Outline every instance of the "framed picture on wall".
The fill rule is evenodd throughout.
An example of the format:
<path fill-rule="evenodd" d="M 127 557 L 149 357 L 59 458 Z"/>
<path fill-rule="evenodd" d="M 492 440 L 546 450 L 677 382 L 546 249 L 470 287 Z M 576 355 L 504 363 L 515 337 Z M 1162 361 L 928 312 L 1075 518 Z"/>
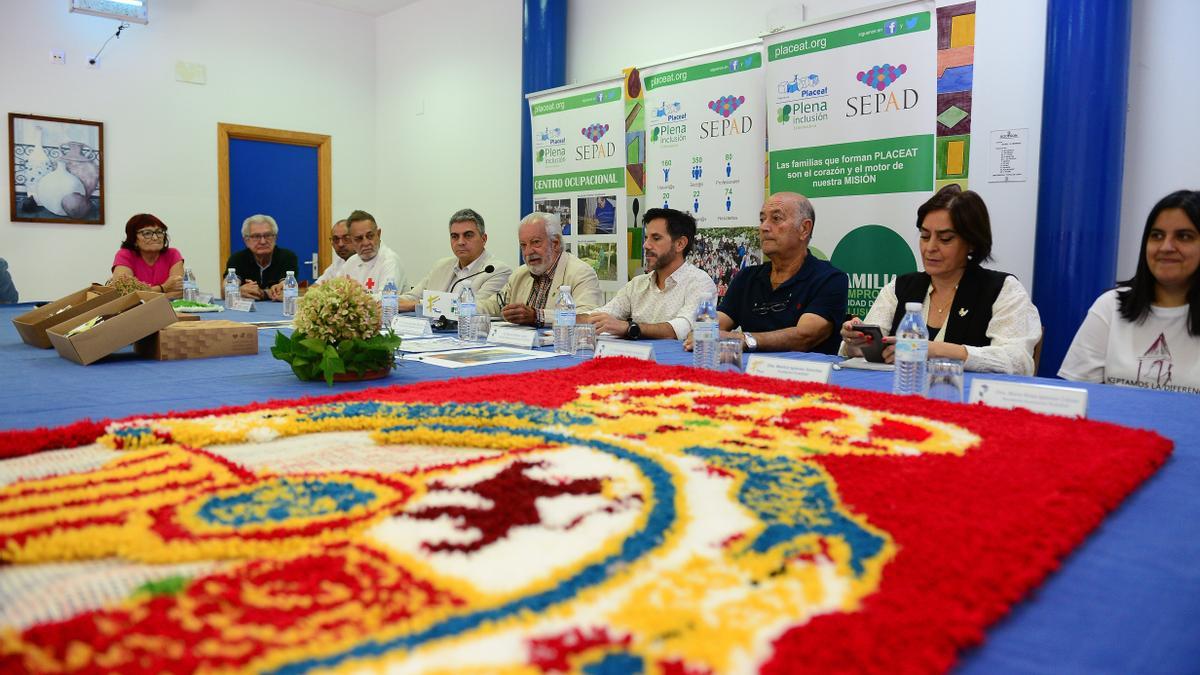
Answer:
<path fill-rule="evenodd" d="M 103 161 L 103 123 L 91 121 L 9 113 L 10 212 L 12 221 L 53 223 L 104 224 Z"/>

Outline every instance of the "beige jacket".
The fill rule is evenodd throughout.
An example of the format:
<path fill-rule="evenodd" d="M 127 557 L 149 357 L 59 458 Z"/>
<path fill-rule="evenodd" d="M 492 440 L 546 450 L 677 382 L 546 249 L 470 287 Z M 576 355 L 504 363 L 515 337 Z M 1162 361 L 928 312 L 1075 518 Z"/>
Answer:
<path fill-rule="evenodd" d="M 553 282 L 553 288 L 547 296 L 547 305 L 533 308 L 541 311 L 543 323 L 550 326 L 554 319 L 553 307 L 557 300 L 558 286 L 569 285 L 579 313 L 589 312 L 603 304 L 603 294 L 600 288 L 598 278 L 593 268 L 569 252 L 563 252 L 556 267 Z M 505 304 L 526 302 L 533 288 L 534 279 L 527 265 L 521 265 L 509 278 L 507 283 L 499 294 L 479 303 L 478 310 L 499 318 L 501 309 Z"/>

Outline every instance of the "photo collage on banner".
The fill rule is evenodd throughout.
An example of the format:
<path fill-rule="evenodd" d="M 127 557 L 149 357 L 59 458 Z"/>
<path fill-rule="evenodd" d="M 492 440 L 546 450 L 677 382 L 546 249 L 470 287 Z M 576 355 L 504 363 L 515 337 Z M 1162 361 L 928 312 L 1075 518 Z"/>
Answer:
<path fill-rule="evenodd" d="M 591 265 L 596 271 L 602 288 L 610 298 L 627 280 L 627 260 L 625 150 L 622 84 L 618 78 L 608 82 L 579 88 L 557 90 L 529 96 L 532 135 L 534 210 L 557 214 L 560 218 L 565 249 Z"/>
<path fill-rule="evenodd" d="M 810 197 L 817 212 L 811 251 L 850 275 L 849 314 L 864 316 L 881 288 L 895 276 L 917 270 L 916 208 L 928 198 L 934 186 L 937 89 L 937 36 L 933 1 L 923 0 L 804 26 L 765 38 L 767 89 L 774 99 L 768 127 L 770 192 L 795 191 Z"/>
<path fill-rule="evenodd" d="M 936 189 L 952 183 L 960 185 L 964 190 L 969 188 L 968 184 L 972 112 L 975 27 L 975 1 L 936 8 L 938 47 L 937 56 L 937 112 Z"/>
<path fill-rule="evenodd" d="M 648 67 L 642 70 L 646 125 L 645 208 L 671 208 L 692 213 L 700 229 L 689 261 L 711 274 L 722 296 L 734 274 L 741 268 L 763 261 L 757 235 L 758 214 L 764 197 L 765 103 L 761 47 L 758 43 Z"/>

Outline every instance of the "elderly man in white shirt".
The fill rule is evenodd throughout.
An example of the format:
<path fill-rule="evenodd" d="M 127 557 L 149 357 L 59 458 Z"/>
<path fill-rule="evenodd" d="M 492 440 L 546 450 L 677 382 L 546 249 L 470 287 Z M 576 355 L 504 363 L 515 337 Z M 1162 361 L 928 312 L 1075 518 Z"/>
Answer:
<path fill-rule="evenodd" d="M 330 240 L 335 254 L 330 265 L 324 270 L 314 283 L 318 284 L 341 275 L 345 262 L 354 255 L 356 251 L 349 233 L 349 226 L 346 218 L 336 222 L 331 228 L 331 236 Z"/>
<path fill-rule="evenodd" d="M 649 338 L 666 338 L 685 339 L 691 330 L 691 321 L 700 299 L 713 297 L 717 289 L 709 274 L 685 261 L 695 241 L 697 228 L 695 219 L 689 214 L 672 209 L 653 208 L 643 215 L 646 267 L 648 272 L 635 278 L 625 285 L 612 300 L 591 314 L 581 315 L 581 319 L 596 326 L 597 331 L 630 339 Z"/>
<path fill-rule="evenodd" d="M 340 275 L 354 279 L 365 286 L 373 294 L 379 295 L 389 279 L 394 281 L 398 289 L 403 290 L 407 288 L 405 274 L 397 254 L 381 242 L 382 229 L 378 227 L 373 216 L 365 211 L 355 210 L 347 219 L 349 226 L 349 234 L 358 252 L 345 261 Z"/>
<path fill-rule="evenodd" d="M 434 291 L 460 293 L 464 287 L 471 286 L 478 304 L 493 297 L 503 288 L 512 272 L 510 266 L 494 258 L 485 248 L 487 238 L 483 216 L 472 209 L 466 208 L 453 213 L 449 223 L 449 234 L 452 256 L 439 260 L 427 275 L 410 290 L 400 295 L 399 308 L 401 312 L 413 311 L 421 301 L 424 291 Z"/>

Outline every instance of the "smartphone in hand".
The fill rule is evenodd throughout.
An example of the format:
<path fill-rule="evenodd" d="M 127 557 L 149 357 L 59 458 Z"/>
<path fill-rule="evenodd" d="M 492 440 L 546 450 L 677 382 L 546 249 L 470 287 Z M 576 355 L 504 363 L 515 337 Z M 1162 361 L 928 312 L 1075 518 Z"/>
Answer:
<path fill-rule="evenodd" d="M 863 324 L 859 324 L 853 327 L 867 337 L 868 342 L 860 347 L 863 356 L 868 362 L 880 363 L 884 363 L 883 352 L 885 347 L 884 338 L 881 328 L 877 325 Z"/>

